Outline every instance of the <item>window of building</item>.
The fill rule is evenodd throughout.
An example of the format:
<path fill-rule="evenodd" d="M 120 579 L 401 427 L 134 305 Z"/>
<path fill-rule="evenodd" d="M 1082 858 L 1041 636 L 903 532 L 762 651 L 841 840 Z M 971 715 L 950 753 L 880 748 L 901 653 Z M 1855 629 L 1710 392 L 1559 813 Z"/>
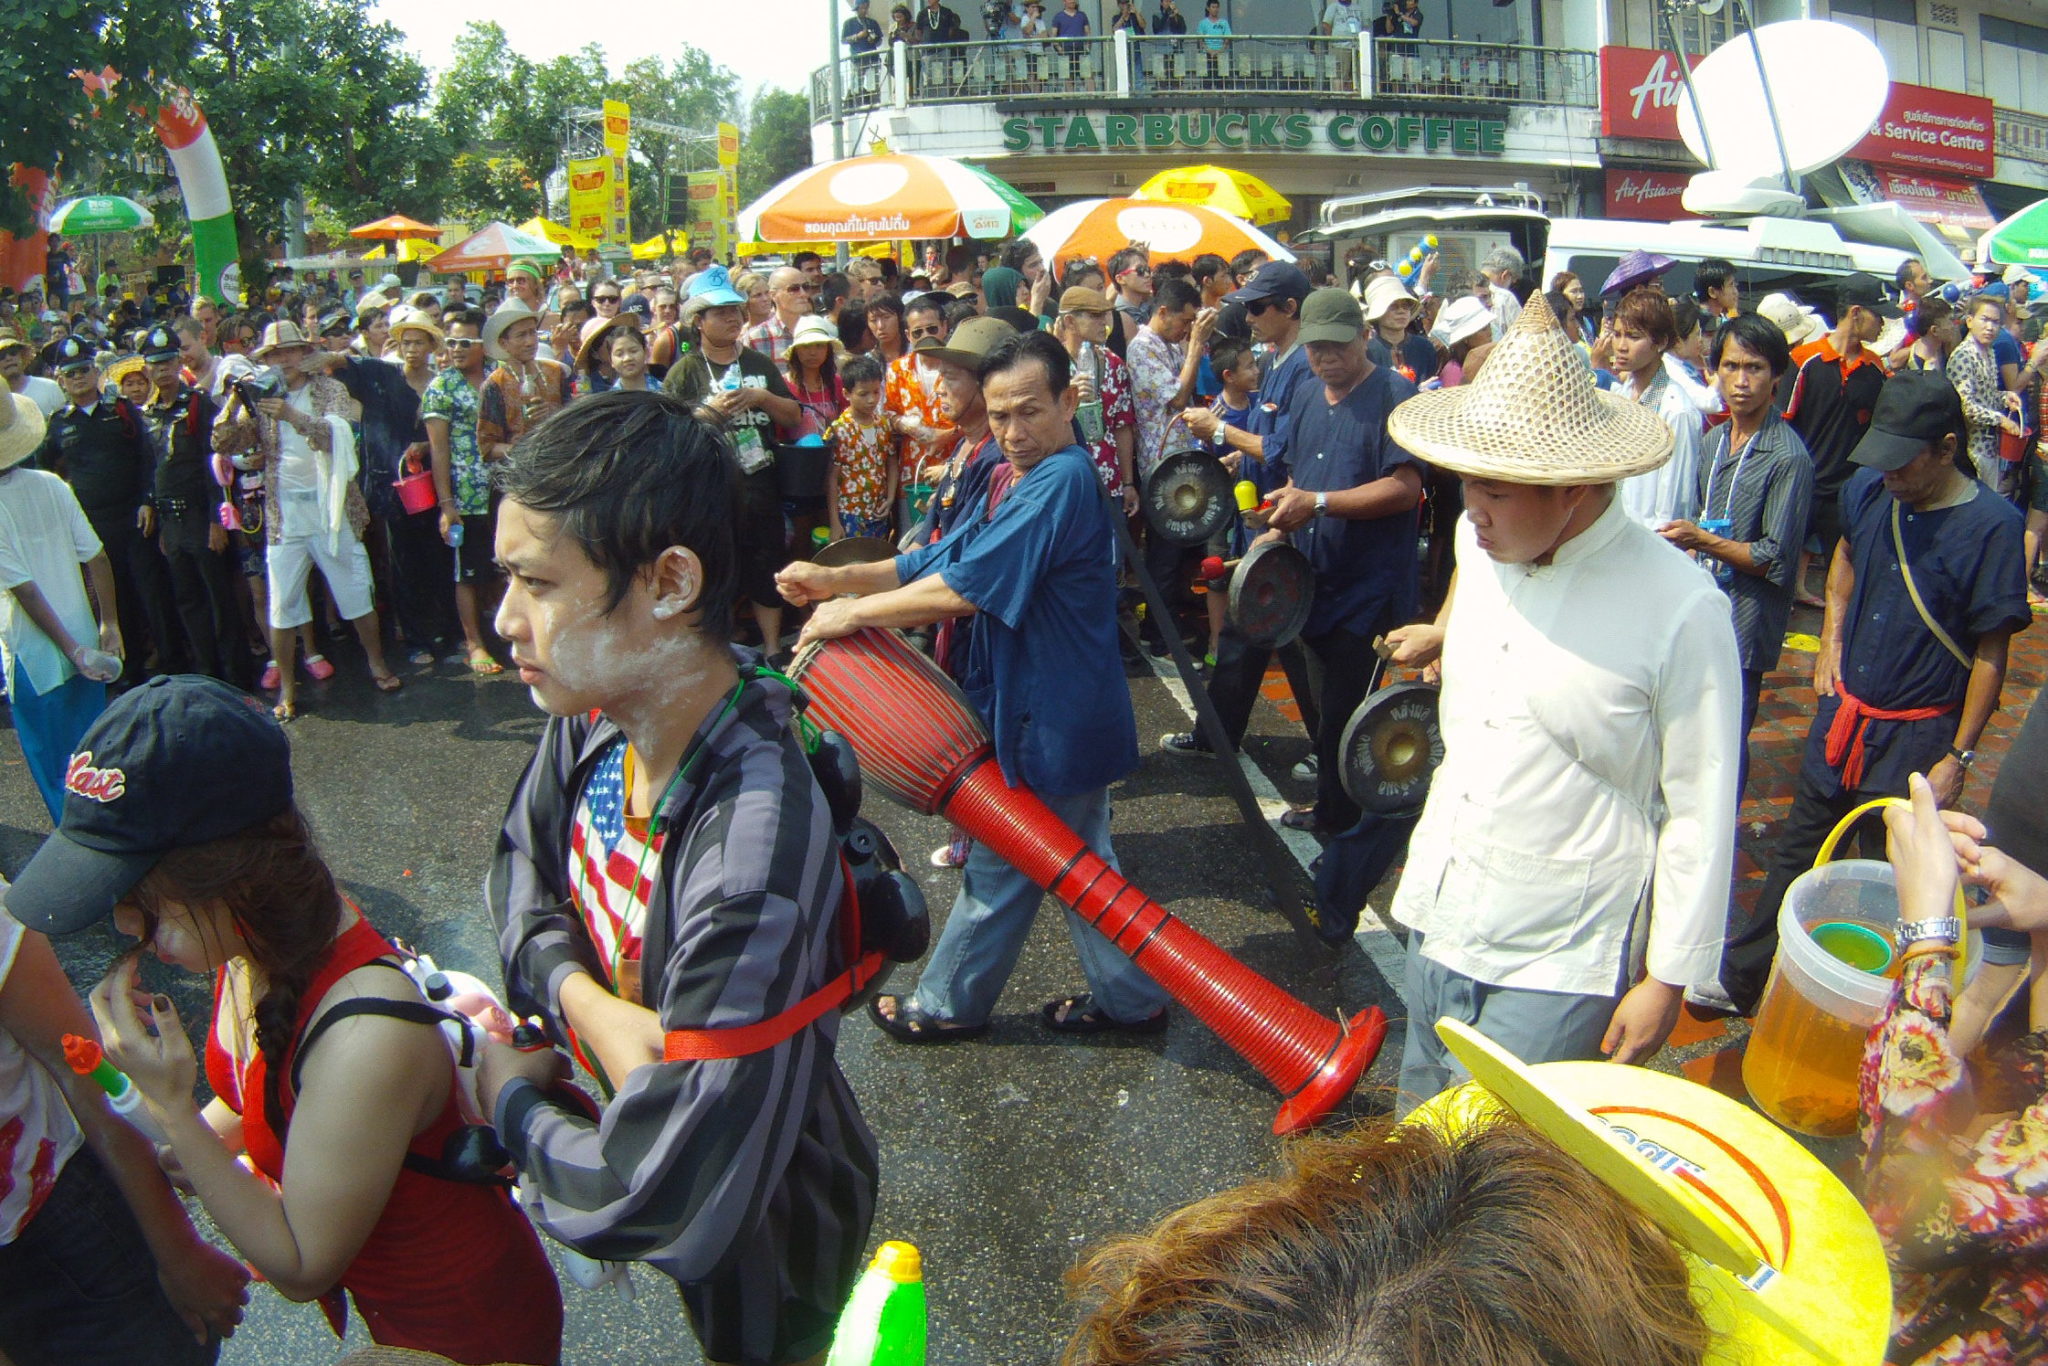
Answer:
<path fill-rule="evenodd" d="M 1915 0 L 1831 0 L 1828 16 L 1838 22 L 1854 16 L 1873 21 L 1883 21 L 1911 26 L 1918 22 Z"/>
<path fill-rule="evenodd" d="M 1667 11 L 1679 51 L 1696 56 L 1706 56 L 1734 36 L 1734 4 L 1723 5 L 1718 14 L 1705 14 L 1691 7 L 1678 9 L 1674 12 Z"/>
<path fill-rule="evenodd" d="M 1870 37 L 1884 55 L 1893 79 L 1909 83 L 1920 83 L 1923 76 L 1915 0 L 1832 0 L 1829 17 Z"/>
<path fill-rule="evenodd" d="M 2028 107 L 2032 102 L 2029 96 L 2048 86 L 2048 28 L 1987 15 L 1980 18 L 1985 95 L 2000 105 L 2018 108 Z"/>

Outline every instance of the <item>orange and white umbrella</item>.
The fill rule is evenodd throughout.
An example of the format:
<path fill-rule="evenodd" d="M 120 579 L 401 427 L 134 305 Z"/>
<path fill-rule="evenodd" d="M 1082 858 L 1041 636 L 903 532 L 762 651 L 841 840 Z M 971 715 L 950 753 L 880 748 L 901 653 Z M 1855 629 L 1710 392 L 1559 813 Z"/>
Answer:
<path fill-rule="evenodd" d="M 1296 256 L 1276 240 L 1242 219 L 1196 205 L 1168 204 L 1132 198 L 1086 199 L 1054 210 L 1023 236 L 1036 245 L 1057 272 L 1070 261 L 1085 258 L 1103 263 L 1127 245 L 1146 245 L 1154 262 L 1166 260 L 1192 261 L 1197 256 L 1213 253 L 1228 259 L 1247 249 L 1257 249 L 1275 260 L 1293 262 Z"/>
<path fill-rule="evenodd" d="M 857 157 L 805 169 L 789 177 L 739 212 L 737 227 L 740 241 L 807 243 L 967 237 L 986 240 L 1005 238 L 1034 222 L 1040 211 L 1026 198 L 985 170 L 950 158 L 893 153 Z"/>
<path fill-rule="evenodd" d="M 429 239 L 439 238 L 442 228 L 426 224 L 401 214 L 395 214 L 349 229 L 349 235 L 358 239 L 387 240 Z"/>
<path fill-rule="evenodd" d="M 1134 198 L 1183 205 L 1194 205 L 1219 210 L 1257 225 L 1283 222 L 1292 215 L 1292 202 L 1260 178 L 1231 168 L 1207 164 L 1170 168 L 1151 177 L 1135 191 Z"/>

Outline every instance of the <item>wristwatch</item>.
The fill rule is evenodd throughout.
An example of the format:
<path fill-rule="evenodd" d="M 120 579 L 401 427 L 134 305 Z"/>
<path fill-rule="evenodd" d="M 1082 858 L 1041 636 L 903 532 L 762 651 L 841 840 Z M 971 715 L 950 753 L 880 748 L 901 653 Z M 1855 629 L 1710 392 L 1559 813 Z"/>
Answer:
<path fill-rule="evenodd" d="M 1899 920 L 1895 927 L 1895 941 L 1901 951 L 1915 943 L 1928 940 L 1939 940 L 1952 944 L 1960 941 L 1963 931 L 1963 923 L 1958 917 L 1952 915 L 1916 921 Z"/>
<path fill-rule="evenodd" d="M 1976 756 L 1974 749 L 1961 749 L 1951 745 L 1948 750 L 1948 756 L 1952 758 L 1963 768 L 1967 770 L 1973 762 Z"/>
<path fill-rule="evenodd" d="M 1315 496 L 1315 516 L 1320 517 L 1326 515 L 1328 507 L 1326 492 L 1318 492 Z"/>

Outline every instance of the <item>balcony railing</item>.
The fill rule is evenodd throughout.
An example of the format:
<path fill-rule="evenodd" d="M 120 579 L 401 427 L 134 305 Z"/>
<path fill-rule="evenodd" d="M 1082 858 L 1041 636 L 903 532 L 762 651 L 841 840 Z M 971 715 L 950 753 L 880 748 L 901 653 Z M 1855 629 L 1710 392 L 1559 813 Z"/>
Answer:
<path fill-rule="evenodd" d="M 1597 107 L 1596 55 L 1586 52 L 1490 44 L 1337 37 L 1199 36 L 1116 36 L 1101 38 L 895 46 L 838 61 L 843 110 L 857 113 L 882 106 L 987 101 L 1114 99 L 1160 95 L 1330 96 L 1421 103 L 1435 100 L 1546 106 Z M 810 90 L 813 123 L 830 118 L 832 72 L 830 66 L 813 71 Z M 1362 63 L 1372 76 L 1360 88 Z"/>
<path fill-rule="evenodd" d="M 2048 163 L 2048 117 L 2001 108 L 1994 110 L 1994 146 L 1998 154 L 2035 162 Z"/>

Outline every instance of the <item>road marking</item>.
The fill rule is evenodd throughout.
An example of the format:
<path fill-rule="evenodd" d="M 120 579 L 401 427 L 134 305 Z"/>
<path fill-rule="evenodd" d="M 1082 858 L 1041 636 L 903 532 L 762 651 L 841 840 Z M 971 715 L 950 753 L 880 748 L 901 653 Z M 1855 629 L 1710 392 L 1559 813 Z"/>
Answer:
<path fill-rule="evenodd" d="M 1371 959 L 1396 1000 L 1406 1005 L 1400 991 L 1405 979 L 1405 950 L 1385 913 L 1368 902 L 1353 938 L 1361 950 Z M 1311 834 L 1279 825 L 1279 817 L 1291 807 L 1262 768 L 1241 750 L 1235 758 L 1259 802 L 1261 812 L 1306 873 L 1322 848 Z M 1188 718 L 1191 728 L 1196 728 L 1195 712 L 1183 681 L 1170 662 L 1151 656 L 1149 651 L 1141 651 L 1141 657 Z"/>

